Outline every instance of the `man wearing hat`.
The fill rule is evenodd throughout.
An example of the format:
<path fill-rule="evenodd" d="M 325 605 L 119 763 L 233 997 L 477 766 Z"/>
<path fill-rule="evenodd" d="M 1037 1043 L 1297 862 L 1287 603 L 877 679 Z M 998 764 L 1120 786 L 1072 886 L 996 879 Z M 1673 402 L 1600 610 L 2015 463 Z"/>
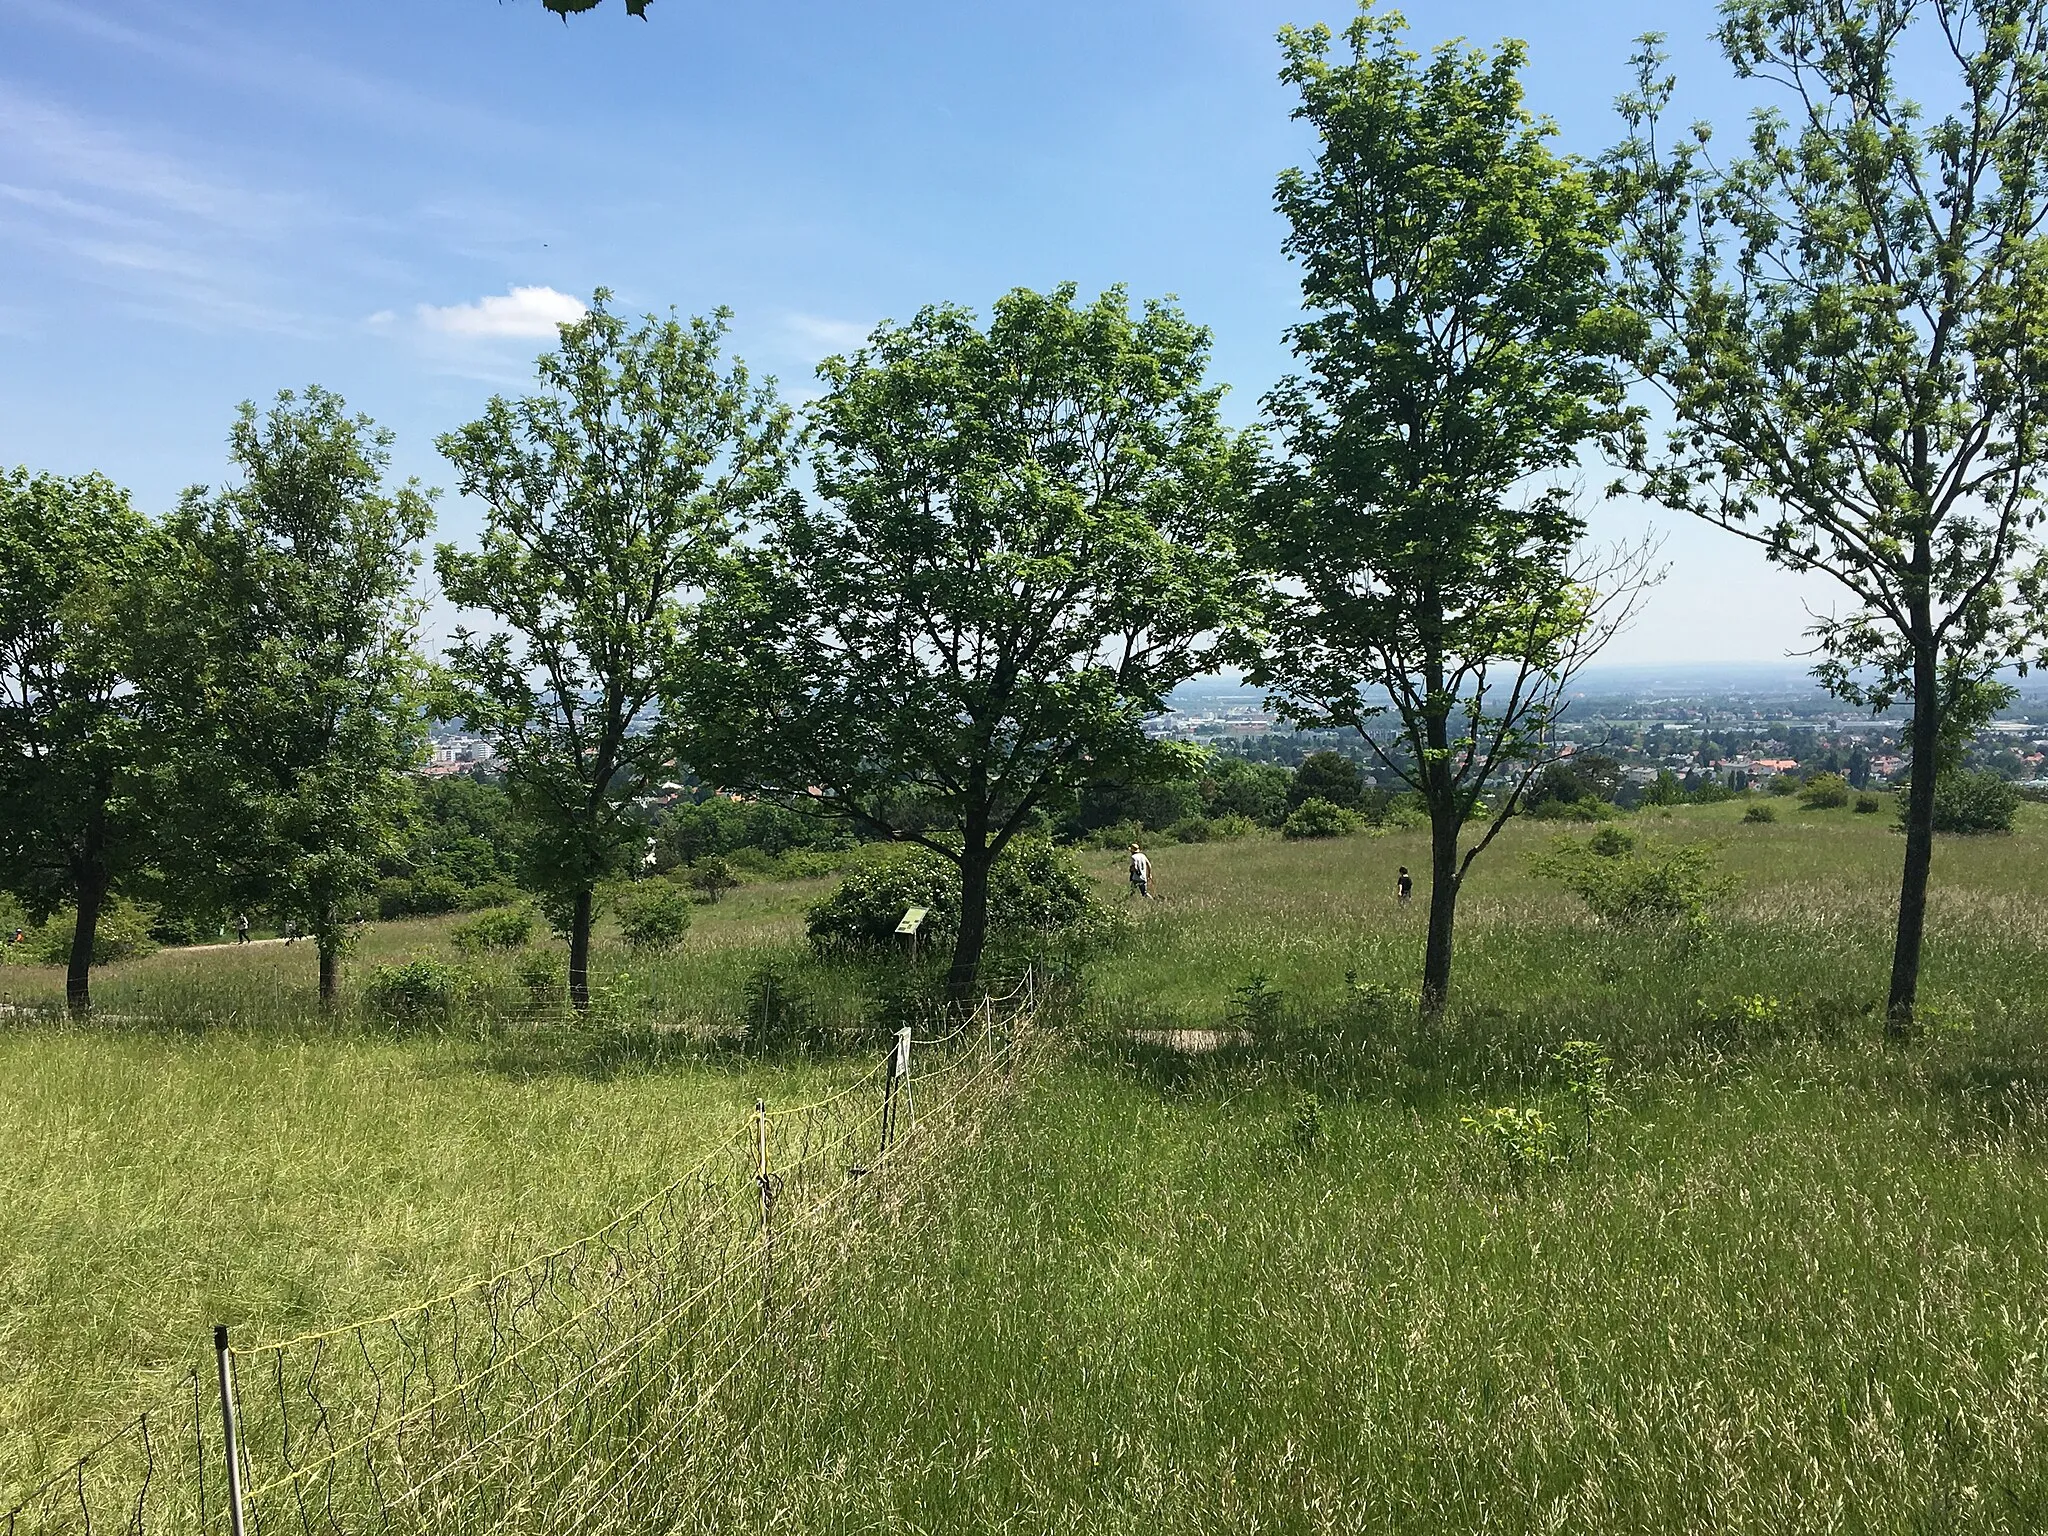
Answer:
<path fill-rule="evenodd" d="M 1139 896 L 1150 899 L 1149 885 L 1151 872 L 1149 861 L 1137 842 L 1130 844 L 1129 863 L 1129 880 L 1132 891 Z"/>

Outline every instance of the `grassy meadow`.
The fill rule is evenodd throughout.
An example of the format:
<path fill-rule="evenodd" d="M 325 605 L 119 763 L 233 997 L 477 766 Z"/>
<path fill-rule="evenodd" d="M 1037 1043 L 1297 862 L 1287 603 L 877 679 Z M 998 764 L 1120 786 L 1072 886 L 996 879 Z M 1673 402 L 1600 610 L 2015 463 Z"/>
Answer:
<path fill-rule="evenodd" d="M 1081 856 L 1132 929 L 1084 971 L 1025 1100 L 842 1281 L 832 1326 L 790 1356 L 790 1388 L 694 1518 L 701 1526 L 843 1531 L 2031 1531 L 2048 1523 L 2048 812 L 2028 805 L 2013 837 L 1938 842 L 1922 1039 L 1888 1046 L 1879 1027 L 1900 843 L 1887 818 L 1779 804 L 1777 824 L 1742 825 L 1740 802 L 1629 817 L 1639 836 L 1712 841 L 1741 885 L 1703 932 L 1654 936 L 1605 930 L 1530 863 L 1566 827 L 1515 823 L 1480 861 L 1465 894 L 1452 1016 L 1425 1032 L 1393 1001 L 1418 972 L 1426 907 L 1392 900 L 1395 867 L 1427 864 L 1418 831 L 1289 844 L 1273 837 L 1153 849 L 1159 901 L 1128 900 L 1119 853 Z M 309 948 L 167 952 L 100 973 L 92 1025 L 54 1022 L 60 974 L 0 970 L 16 1008 L 0 1031 L 0 1495 L 197 1354 L 208 1322 L 315 1327 L 397 1304 L 594 1226 L 690 1160 L 762 1091 L 787 1103 L 843 1080 L 859 1063 L 743 1060 L 691 1027 L 735 1022 L 753 969 L 774 958 L 832 1022 L 858 1020 L 875 978 L 801 953 L 802 909 L 829 881 L 749 885 L 699 913 L 682 953 L 650 962 L 601 945 L 606 1002 L 594 1029 L 521 1016 L 510 978 L 487 968 L 486 1023 L 412 1036 L 314 1012 Z M 451 951 L 442 922 L 374 924 L 352 968 Z M 1542 1116 L 1523 1147 L 1474 1125 L 1498 1109 Z M 1599 1044 L 1602 1099 L 1558 1055 L 1571 1039 Z M 1132 1031 L 1224 1030 L 1191 1053 Z M 1256 973 L 1268 1002 L 1250 1017 L 1242 996 Z"/>

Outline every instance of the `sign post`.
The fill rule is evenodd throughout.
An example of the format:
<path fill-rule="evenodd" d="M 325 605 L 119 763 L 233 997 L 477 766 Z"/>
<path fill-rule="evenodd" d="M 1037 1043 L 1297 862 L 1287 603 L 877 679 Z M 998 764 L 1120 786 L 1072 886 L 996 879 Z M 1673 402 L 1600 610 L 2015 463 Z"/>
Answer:
<path fill-rule="evenodd" d="M 920 928 L 928 913 L 928 909 L 920 906 L 912 906 L 907 908 L 894 933 L 902 940 L 907 958 L 914 963 L 917 956 L 917 947 Z"/>

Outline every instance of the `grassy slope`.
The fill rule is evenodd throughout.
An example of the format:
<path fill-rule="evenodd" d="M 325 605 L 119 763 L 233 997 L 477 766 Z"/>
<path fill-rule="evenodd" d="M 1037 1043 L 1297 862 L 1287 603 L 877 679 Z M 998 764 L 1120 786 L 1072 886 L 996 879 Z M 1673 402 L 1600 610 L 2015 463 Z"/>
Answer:
<path fill-rule="evenodd" d="M 1736 807 L 1688 808 L 1643 830 L 1720 839 L 1746 885 L 1717 936 L 1666 946 L 1598 932 L 1526 865 L 1555 829 L 1515 826 L 1482 861 L 1468 894 L 1458 982 L 1463 1055 L 1433 1059 L 1396 1040 L 1360 1075 L 1278 1055 L 1195 1063 L 1102 1047 L 1059 1068 L 917 1243 L 854 1284 L 797 1412 L 731 1483 L 734 1519 L 820 1529 L 1914 1529 L 2030 1530 L 2044 1523 L 2047 1103 L 2038 1045 L 2048 1006 L 2048 817 L 2033 808 L 2016 838 L 1941 845 L 1928 984 L 1950 1019 L 1977 1025 L 1902 1054 L 1881 1049 L 1866 1010 L 1881 991 L 1899 843 L 1880 818 L 1782 808 L 1777 827 L 1735 826 Z M 556 1056 L 271 1028 L 78 1034 L 36 1027 L 0 1034 L 0 1208 L 29 1213 L 0 1255 L 0 1463 L 33 1455 L 32 1428 L 98 1408 L 216 1315 L 281 1324 L 362 1312 L 590 1224 L 652 1184 L 754 1088 L 709 1066 L 632 1070 Z M 1346 971 L 1406 983 L 1419 962 L 1422 910 L 1391 902 L 1392 869 L 1423 860 L 1414 833 L 1302 846 L 1272 840 L 1156 850 L 1161 893 L 1124 952 L 1098 967 L 1090 1008 L 1095 1025 L 1221 1023 L 1228 989 L 1262 969 L 1303 1021 L 1330 1012 Z M 1551 1101 L 1541 1053 L 1572 1034 L 1608 1039 L 1622 1062 L 1627 1110 L 1591 1163 L 1540 1172 L 1519 1190 L 1459 1133 L 1475 1103 Z M 701 917 L 685 957 L 648 966 L 606 955 L 632 1012 L 678 1021 L 729 1014 L 753 959 L 794 939 L 806 890 L 756 887 Z M 98 986 L 106 1010 L 205 993 L 245 1021 L 304 1010 L 312 957 L 271 951 L 141 961 Z M 1833 1020 L 1831 1037 L 1703 1047 L 1698 1020 L 1750 992 L 1781 998 L 1789 1021 Z M 1287 1130 L 1307 1086 L 1325 1093 L 1326 1147 L 1297 1158 Z M 363 964 L 437 945 L 440 926 L 379 925 Z M 1121 900 L 1121 856 L 1090 863 Z"/>
<path fill-rule="evenodd" d="M 1181 1060 L 1104 1044 L 1056 1069 L 959 1194 L 931 1211 L 931 1234 L 851 1285 L 808 1400 L 831 1405 L 762 1440 L 725 1517 L 828 1531 L 2036 1531 L 2048 1523 L 2048 819 L 2033 810 L 2017 838 L 1941 845 L 1930 979 L 1944 1032 L 1904 1051 L 1884 1047 L 1869 1007 L 1882 992 L 1898 841 L 1877 819 L 1789 812 L 1778 827 L 1739 828 L 1725 807 L 1678 812 L 1667 832 L 1722 837 L 1746 887 L 1716 938 L 1671 946 L 1597 933 L 1526 867 L 1551 830 L 1517 827 L 1479 868 L 1460 964 L 1466 1051 L 1418 1072 L 1416 1042 L 1365 1037 L 1345 1049 L 1386 1055 L 1385 1069 L 1281 1050 Z M 1390 901 L 1392 868 L 1420 861 L 1419 838 L 1401 835 L 1304 847 L 1269 842 L 1160 851 L 1161 902 L 1095 988 L 1096 1023 L 1219 1023 L 1226 990 L 1256 967 L 1288 991 L 1303 1022 L 1335 1001 L 1346 967 L 1407 981 L 1419 958 L 1421 913 Z M 1612 1042 L 1624 1105 L 1593 1155 L 1514 1179 L 1459 1123 L 1482 1104 L 1518 1103 L 1570 1118 L 1541 1053 L 1575 1033 Z M 1760 991 L 1781 1001 L 1785 1039 L 1702 1036 L 1703 1001 Z M 1324 1143 L 1300 1156 L 1291 1131 L 1309 1088 L 1321 1089 Z M 1115 891 L 1121 860 L 1105 855 L 1097 873 Z"/>
<path fill-rule="evenodd" d="M 744 1116 L 759 1091 L 782 1103 L 815 1096 L 855 1067 L 784 1067 L 684 1056 L 663 1061 L 589 1052 L 573 1038 L 544 1047 L 460 1039 L 401 1038 L 305 1023 L 315 973 L 309 946 L 165 953 L 110 970 L 94 987 L 106 1019 L 80 1030 L 47 1022 L 0 1022 L 0 1499 L 203 1356 L 208 1325 L 224 1320 L 260 1337 L 376 1313 L 593 1228 L 671 1177 Z M 679 980 L 651 989 L 679 1001 L 736 994 L 747 955 L 798 934 L 802 891 L 761 887 L 700 913 L 688 955 L 659 964 Z M 367 937 L 359 967 L 446 949 L 446 922 L 378 925 Z M 0 976 L 19 999 L 61 989 L 61 976 L 10 968 Z M 206 1027 L 147 1028 L 133 1014 L 161 1007 L 215 1016 Z M 601 958 L 614 977 L 630 962 L 609 952 Z"/>

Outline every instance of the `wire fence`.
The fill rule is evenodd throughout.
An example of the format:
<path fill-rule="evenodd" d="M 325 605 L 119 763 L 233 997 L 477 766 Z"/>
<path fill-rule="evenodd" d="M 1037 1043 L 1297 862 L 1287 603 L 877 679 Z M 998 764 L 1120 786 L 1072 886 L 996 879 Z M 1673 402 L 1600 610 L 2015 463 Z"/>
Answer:
<path fill-rule="evenodd" d="M 908 1029 L 860 1082 L 815 1103 L 779 1110 L 765 1103 L 678 1179 L 600 1229 L 521 1265 L 388 1315 L 289 1338 L 242 1344 L 217 1329 L 215 1357 L 0 1519 L 0 1536 L 89 1533 L 347 1536 L 370 1532 L 539 1532 L 599 1530 L 630 1509 L 634 1525 L 681 1518 L 789 1391 L 788 1354 L 830 1325 L 826 1282 L 859 1257 L 865 1232 L 892 1219 L 930 1158 L 969 1139 L 1019 1069 L 1037 998 L 1029 974 L 1011 995 L 988 999 L 946 1037 L 917 1041 Z"/>

